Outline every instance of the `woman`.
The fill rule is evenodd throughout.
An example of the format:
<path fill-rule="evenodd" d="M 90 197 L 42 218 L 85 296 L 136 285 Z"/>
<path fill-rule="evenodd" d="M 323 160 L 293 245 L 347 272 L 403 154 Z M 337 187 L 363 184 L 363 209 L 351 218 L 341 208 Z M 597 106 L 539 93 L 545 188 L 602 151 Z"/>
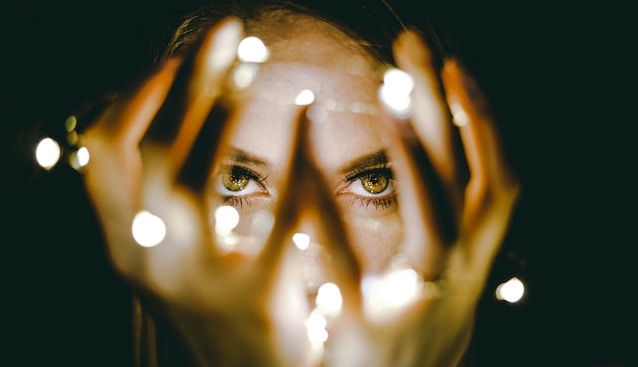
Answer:
<path fill-rule="evenodd" d="M 176 340 L 190 362 L 198 366 L 453 366 L 461 364 L 472 333 L 475 308 L 509 222 L 519 190 L 501 152 L 497 134 L 479 90 L 456 60 L 444 57 L 429 45 L 435 36 L 411 30 L 397 19 L 391 24 L 350 17 L 349 10 L 374 13 L 374 6 L 328 5 L 317 2 L 256 1 L 224 6 L 216 3 L 184 19 L 154 73 L 133 88 L 118 95 L 81 135 L 91 159 L 83 171 L 85 186 L 101 224 L 112 264 L 139 294 L 140 348 L 158 345 L 149 317 Z M 163 365 L 163 351 L 139 357 L 141 363 Z M 241 56 L 246 37 L 256 43 L 259 56 Z M 392 74 L 408 84 L 395 90 Z M 394 19 L 390 8 L 379 2 L 385 16 Z"/>

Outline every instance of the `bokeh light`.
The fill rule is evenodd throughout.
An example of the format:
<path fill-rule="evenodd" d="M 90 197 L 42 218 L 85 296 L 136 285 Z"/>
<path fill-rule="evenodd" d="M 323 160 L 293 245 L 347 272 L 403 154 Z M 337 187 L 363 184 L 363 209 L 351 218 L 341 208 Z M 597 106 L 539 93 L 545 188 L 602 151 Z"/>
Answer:
<path fill-rule="evenodd" d="M 524 295 L 525 291 L 525 286 L 523 282 L 517 277 L 513 277 L 505 282 L 498 285 L 495 291 L 496 297 L 498 300 L 502 300 L 511 303 L 515 303 L 520 301 Z"/>
<path fill-rule="evenodd" d="M 239 60 L 243 62 L 260 63 L 264 62 L 268 59 L 269 55 L 268 50 L 262 41 L 258 37 L 250 36 L 245 38 L 239 43 L 237 51 L 237 55 Z"/>
<path fill-rule="evenodd" d="M 342 296 L 339 288 L 336 284 L 329 282 L 321 285 L 318 290 L 316 298 L 316 305 L 317 309 L 325 315 L 336 315 L 341 312 L 342 304 Z"/>
<path fill-rule="evenodd" d="M 310 90 L 308 89 L 301 90 L 295 99 L 295 104 L 299 106 L 306 106 L 312 104 L 314 101 L 315 97 L 314 93 Z"/>
<path fill-rule="evenodd" d="M 411 93 L 414 86 L 414 82 L 411 76 L 402 70 L 395 68 L 389 68 L 384 74 L 384 80 L 379 92 L 381 101 L 398 117 L 403 118 L 409 116 L 411 109 Z"/>
<path fill-rule="evenodd" d="M 233 207 L 228 205 L 224 205 L 215 209 L 214 213 L 215 227 L 215 231 L 217 235 L 222 236 L 226 236 L 230 234 L 233 230 L 239 223 L 240 217 L 238 211 Z"/>
<path fill-rule="evenodd" d="M 235 86 L 240 89 L 244 89 L 250 86 L 254 79 L 257 74 L 258 69 L 258 65 L 253 63 L 240 63 L 234 68 L 232 75 L 232 79 Z"/>
<path fill-rule="evenodd" d="M 318 348 L 322 347 L 324 342 L 328 339 L 328 333 L 326 329 L 327 324 L 327 320 L 324 315 L 317 311 L 318 310 L 313 310 L 308 317 L 305 322 L 305 326 L 307 331 L 308 337 L 313 348 Z"/>
<path fill-rule="evenodd" d="M 293 242 L 297 248 L 301 250 L 305 250 L 309 247 L 310 241 L 310 236 L 306 234 L 302 233 L 295 233 L 292 238 Z"/>
<path fill-rule="evenodd" d="M 132 234 L 134 239 L 140 246 L 147 247 L 152 247 L 157 245 L 165 238 L 166 232 L 166 227 L 164 221 L 159 217 L 147 211 L 140 211 L 134 218 L 132 226 Z"/>
<path fill-rule="evenodd" d="M 35 157 L 38 164 L 44 169 L 49 170 L 53 168 L 58 162 L 61 156 L 61 150 L 60 146 L 56 141 L 49 137 L 45 137 L 37 145 L 35 152 Z"/>
<path fill-rule="evenodd" d="M 370 318 L 378 320 L 392 316 L 393 312 L 401 309 L 409 304 L 422 294 L 423 286 L 424 282 L 418 273 L 410 268 L 391 270 L 382 275 L 367 275 L 362 282 L 362 288 L 366 313 Z"/>
<path fill-rule="evenodd" d="M 458 127 L 465 126 L 469 122 L 469 118 L 467 114 L 463 108 L 459 103 L 452 103 L 450 106 L 450 110 L 452 114 L 453 122 L 455 125 L 460 126 Z"/>
<path fill-rule="evenodd" d="M 81 170 L 89 163 L 90 157 L 89 151 L 86 147 L 82 146 L 76 151 L 72 153 L 69 159 L 69 164 L 75 169 L 79 171 Z"/>

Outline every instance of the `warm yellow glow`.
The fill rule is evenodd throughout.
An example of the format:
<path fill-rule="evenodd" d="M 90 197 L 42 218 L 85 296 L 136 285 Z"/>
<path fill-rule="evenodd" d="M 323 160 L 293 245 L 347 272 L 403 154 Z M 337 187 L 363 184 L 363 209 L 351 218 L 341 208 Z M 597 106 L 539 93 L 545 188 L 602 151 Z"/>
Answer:
<path fill-rule="evenodd" d="M 452 103 L 450 107 L 453 119 L 453 123 L 459 127 L 464 126 L 469 122 L 469 118 L 465 111 L 460 104 L 456 103 Z"/>
<path fill-rule="evenodd" d="M 259 66 L 253 63 L 242 63 L 237 65 L 232 74 L 232 79 L 235 86 L 241 89 L 244 89 L 251 85 L 257 73 Z"/>
<path fill-rule="evenodd" d="M 376 275 L 369 275 L 364 278 L 362 285 L 365 309 L 368 316 L 377 320 L 381 318 L 391 316 L 393 311 L 398 310 L 414 301 L 422 292 L 424 283 L 421 277 L 411 268 L 400 269 L 392 270 L 385 274 L 380 276 Z"/>
<path fill-rule="evenodd" d="M 226 236 L 230 234 L 234 228 L 238 225 L 240 217 L 238 211 L 232 206 L 225 205 L 217 208 L 214 212 L 215 226 L 215 230 L 218 236 Z"/>
<path fill-rule="evenodd" d="M 339 288 L 336 284 L 328 282 L 320 286 L 316 298 L 316 305 L 317 309 L 325 315 L 336 315 L 340 313 L 342 306 L 342 296 Z"/>
<path fill-rule="evenodd" d="M 75 116 L 71 115 L 65 121 L 65 128 L 67 132 L 71 132 L 75 130 L 77 126 L 77 119 Z"/>
<path fill-rule="evenodd" d="M 396 68 L 391 68 L 386 71 L 384 75 L 384 81 L 379 91 L 381 101 L 398 117 L 406 117 L 410 114 L 411 100 L 411 96 L 410 95 L 414 86 L 414 82 L 411 76 L 405 72 Z"/>
<path fill-rule="evenodd" d="M 48 137 L 42 139 L 38 144 L 36 148 L 35 155 L 37 163 L 43 168 L 48 170 L 52 169 L 56 165 L 60 158 L 61 154 L 61 149 L 59 144 L 54 140 Z"/>
<path fill-rule="evenodd" d="M 525 292 L 525 287 L 523 283 L 520 279 L 516 277 L 512 277 L 507 281 L 497 286 L 495 293 L 497 299 L 512 303 L 518 302 L 523 296 Z"/>
<path fill-rule="evenodd" d="M 269 54 L 268 50 L 264 44 L 259 38 L 252 36 L 244 38 L 239 44 L 237 51 L 237 55 L 240 61 L 246 62 L 259 63 L 265 62 L 268 58 Z"/>
<path fill-rule="evenodd" d="M 325 317 L 321 313 L 314 310 L 310 314 L 306 320 L 306 329 L 308 333 L 308 339 L 310 340 L 310 344 L 314 346 L 322 345 L 328 338 L 328 333 L 326 330 L 326 326 L 328 322 Z"/>
<path fill-rule="evenodd" d="M 165 238 L 166 232 L 166 227 L 164 221 L 156 215 L 154 215 L 147 211 L 140 211 L 134 218 L 132 226 L 132 234 L 134 239 L 140 246 L 147 247 L 152 247 L 157 245 Z"/>
<path fill-rule="evenodd" d="M 90 159 L 90 155 L 88 149 L 83 146 L 78 149 L 77 151 L 72 153 L 70 157 L 70 161 L 69 162 L 72 167 L 77 170 L 81 170 L 83 168 L 88 164 Z"/>
<path fill-rule="evenodd" d="M 302 233 L 295 233 L 292 238 L 293 241 L 297 248 L 301 250 L 306 250 L 309 246 L 310 242 L 310 238 L 309 235 Z"/>
<path fill-rule="evenodd" d="M 384 74 L 383 81 L 385 85 L 403 94 L 410 94 L 414 86 L 414 82 L 411 76 L 406 72 L 396 68 L 389 68 Z"/>
<path fill-rule="evenodd" d="M 315 98 L 314 94 L 312 91 L 308 89 L 304 89 L 296 96 L 295 100 L 295 104 L 299 106 L 305 106 L 309 105 L 313 103 Z"/>

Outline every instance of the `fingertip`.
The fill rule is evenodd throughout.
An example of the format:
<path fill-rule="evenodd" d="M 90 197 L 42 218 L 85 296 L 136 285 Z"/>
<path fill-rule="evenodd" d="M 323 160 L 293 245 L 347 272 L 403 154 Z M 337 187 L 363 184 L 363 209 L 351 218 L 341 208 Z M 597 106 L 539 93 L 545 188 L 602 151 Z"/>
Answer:
<path fill-rule="evenodd" d="M 444 62 L 441 74 L 441 78 L 443 83 L 449 105 L 462 105 L 464 109 L 475 117 L 487 117 L 491 116 L 489 104 L 486 97 L 475 78 L 471 75 L 461 61 L 455 58 L 450 58 Z"/>
<path fill-rule="evenodd" d="M 459 61 L 455 58 L 449 58 L 443 61 L 443 65 L 441 71 L 441 75 L 442 79 L 445 84 L 452 84 L 453 81 L 458 79 L 458 76 L 460 72 L 460 68 Z"/>
<path fill-rule="evenodd" d="M 412 29 L 408 29 L 399 34 L 393 45 L 393 49 L 396 60 L 400 67 L 407 66 L 412 66 L 426 64 L 430 63 L 432 59 L 432 54 L 427 44 L 420 33 L 417 31 Z"/>
<path fill-rule="evenodd" d="M 214 71 L 225 68 L 235 60 L 237 53 L 237 48 L 244 32 L 241 20 L 235 17 L 227 17 L 210 30 L 205 39 L 202 49 L 205 59 L 206 65 Z"/>

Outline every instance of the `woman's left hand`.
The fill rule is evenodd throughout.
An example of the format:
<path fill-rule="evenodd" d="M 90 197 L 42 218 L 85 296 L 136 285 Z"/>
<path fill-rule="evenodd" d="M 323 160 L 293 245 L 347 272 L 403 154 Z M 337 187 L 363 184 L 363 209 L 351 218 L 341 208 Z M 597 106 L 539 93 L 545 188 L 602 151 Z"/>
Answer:
<path fill-rule="evenodd" d="M 440 76 L 433 63 L 430 51 L 418 35 L 408 30 L 395 41 L 395 55 L 398 67 L 412 76 L 415 82 L 412 94 L 412 113 L 408 119 L 396 119 L 389 126 L 394 141 L 389 153 L 394 162 L 408 162 L 397 166 L 395 173 L 399 187 L 399 204 L 405 224 L 405 234 L 401 257 L 406 258 L 405 267 L 397 271 L 407 270 L 406 274 L 420 274 L 424 280 L 419 291 L 410 301 L 399 307 L 379 306 L 374 291 L 362 292 L 361 309 L 345 308 L 340 321 L 331 332 L 325 363 L 336 367 L 367 366 L 391 367 L 455 366 L 461 361 L 469 344 L 474 324 L 476 307 L 490 272 L 495 257 L 505 236 L 520 189 L 518 181 L 506 163 L 494 122 L 489 112 L 485 98 L 475 83 L 455 60 L 445 62 Z M 455 124 L 459 129 L 462 152 L 454 149 Z M 467 167 L 469 179 L 463 174 Z"/>

